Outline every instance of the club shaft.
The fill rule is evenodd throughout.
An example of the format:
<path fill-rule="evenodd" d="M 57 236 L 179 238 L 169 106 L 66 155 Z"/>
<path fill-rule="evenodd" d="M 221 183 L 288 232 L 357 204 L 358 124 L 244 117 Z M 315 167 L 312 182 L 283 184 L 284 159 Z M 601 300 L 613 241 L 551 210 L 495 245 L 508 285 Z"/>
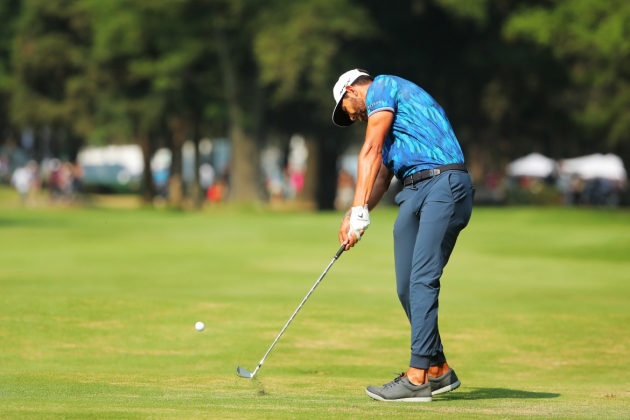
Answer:
<path fill-rule="evenodd" d="M 342 245 L 334 257 L 320 276 L 299 305 L 280 332 L 271 345 L 265 354 L 252 374 L 252 378 L 256 374 L 264 362 L 266 358 L 273 348 L 290 324 L 300 310 L 304 304 L 327 273 L 330 268 L 339 257 L 343 253 L 345 249 L 345 245 Z"/>

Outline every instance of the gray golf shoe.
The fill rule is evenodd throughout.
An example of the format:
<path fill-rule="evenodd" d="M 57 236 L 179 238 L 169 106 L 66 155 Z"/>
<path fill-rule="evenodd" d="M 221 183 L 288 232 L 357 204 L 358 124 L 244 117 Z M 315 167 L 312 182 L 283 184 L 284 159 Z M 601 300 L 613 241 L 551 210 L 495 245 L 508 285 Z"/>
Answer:
<path fill-rule="evenodd" d="M 431 386 L 432 394 L 433 395 L 449 392 L 458 388 L 461 384 L 458 378 L 453 369 L 450 369 L 441 376 L 436 378 L 429 377 L 429 382 Z"/>
<path fill-rule="evenodd" d="M 406 375 L 403 373 L 392 381 L 380 387 L 376 386 L 370 386 L 366 388 L 367 395 L 376 400 L 383 401 L 421 402 L 432 402 L 431 386 L 430 381 L 418 386 L 411 383 L 408 379 Z"/>

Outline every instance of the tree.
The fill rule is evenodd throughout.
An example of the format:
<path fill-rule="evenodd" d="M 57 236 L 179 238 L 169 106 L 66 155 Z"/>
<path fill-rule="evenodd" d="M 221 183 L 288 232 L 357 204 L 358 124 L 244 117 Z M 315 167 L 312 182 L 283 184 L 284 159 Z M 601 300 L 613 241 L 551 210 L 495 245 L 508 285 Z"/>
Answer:
<path fill-rule="evenodd" d="M 611 0 L 604 2 L 596 0 L 554 1 L 545 6 L 522 9 L 511 17 L 505 29 L 507 39 L 532 41 L 553 54 L 555 58 L 565 66 L 571 78 L 571 85 L 563 92 L 562 101 L 577 125 L 586 129 L 585 136 L 593 143 L 601 134 L 607 138 L 610 146 L 630 143 L 630 3 L 624 0 Z"/>
<path fill-rule="evenodd" d="M 309 195 L 303 199 L 318 202 L 318 208 L 333 208 L 334 196 L 336 188 L 336 161 L 347 142 L 340 141 L 347 134 L 340 131 L 333 133 L 330 118 L 333 103 L 331 89 L 340 72 L 348 70 L 332 64 L 341 60 L 341 54 L 348 54 L 341 48 L 350 40 L 368 36 L 373 28 L 372 21 L 361 5 L 350 0 L 335 1 L 331 0 L 312 0 L 296 2 L 277 1 L 269 1 L 269 6 L 259 14 L 256 21 L 258 28 L 254 40 L 254 52 L 260 71 L 260 81 L 270 89 L 270 99 L 273 115 L 269 119 L 282 129 L 303 133 L 306 137 L 309 150 L 309 174 L 305 188 Z M 344 10 L 352 11 L 352 13 L 339 13 Z"/>
<path fill-rule="evenodd" d="M 166 129 L 176 133 L 171 149 L 173 153 L 170 182 L 171 204 L 176 207 L 181 206 L 181 156 L 178 152 L 185 137 L 185 125 L 167 119 L 165 114 L 170 91 L 175 89 L 170 75 L 182 65 L 178 56 L 169 61 L 167 57 L 174 47 L 164 41 L 166 37 L 173 36 L 171 14 L 178 15 L 182 2 L 130 0 L 115 0 L 104 2 L 90 0 L 90 8 L 97 18 L 94 22 L 94 43 L 92 59 L 97 71 L 96 77 L 99 81 L 100 88 L 96 118 L 100 129 L 96 133 L 98 137 L 109 139 L 130 139 L 142 147 L 145 162 L 144 179 L 146 202 L 151 202 L 155 193 L 150 168 L 150 159 L 158 146 L 157 135 Z"/>
<path fill-rule="evenodd" d="M 256 70 L 251 59 L 251 42 L 254 26 L 251 22 L 252 18 L 265 2 L 249 2 L 225 0 L 216 2 L 216 7 L 211 20 L 216 48 L 216 57 L 221 76 L 224 103 L 227 110 L 228 132 L 232 147 L 232 162 L 229 170 L 231 199 L 237 201 L 252 201 L 259 198 L 257 179 L 258 175 L 259 135 L 256 122 L 260 120 L 263 111 L 261 98 L 262 90 L 257 78 Z"/>
<path fill-rule="evenodd" d="M 91 27 L 90 16 L 85 3 L 67 0 L 31 0 L 22 2 L 22 9 L 15 28 L 16 33 L 12 51 L 13 73 L 11 115 L 13 121 L 20 126 L 50 127 L 55 131 L 60 142 L 59 148 L 61 153 L 72 159 L 76 153 L 80 144 L 80 139 L 75 133 L 86 133 L 92 130 L 93 126 L 89 110 L 94 108 L 93 97 L 90 93 L 96 88 L 86 76 L 88 68 L 91 38 Z"/>
<path fill-rule="evenodd" d="M 103 86 L 101 98 L 100 125 L 109 128 L 107 135 L 116 135 L 112 128 L 117 129 L 119 134 L 132 138 L 143 147 L 145 158 L 145 184 L 150 185 L 149 159 L 156 150 L 158 133 L 167 131 L 170 138 L 169 145 L 172 152 L 171 174 L 169 182 L 169 201 L 173 207 L 181 207 L 184 194 L 182 178 L 181 151 L 184 141 L 192 134 L 197 145 L 207 104 L 216 102 L 218 73 L 213 56 L 213 44 L 208 26 L 212 3 L 201 0 L 156 1 L 138 0 L 115 0 L 103 2 L 97 0 L 91 3 L 92 9 L 99 18 L 94 25 L 95 36 L 94 59 L 102 74 Z M 192 188 L 191 194 L 199 206 L 200 202 L 197 182 Z M 152 199 L 153 191 L 147 191 L 146 200 Z"/>
<path fill-rule="evenodd" d="M 489 170 L 501 170 L 508 159 L 536 150 L 556 158 L 591 151 L 601 147 L 596 138 L 607 137 L 610 146 L 630 153 L 630 71 L 628 62 L 630 7 L 623 0 L 587 0 L 507 2 L 503 0 L 402 0 L 386 4 L 376 0 L 256 0 L 4 0 L 0 5 L 0 124 L 5 125 L 3 106 L 15 126 L 51 127 L 59 137 L 67 133 L 62 149 L 69 158 L 84 141 L 92 143 L 135 142 L 145 151 L 145 200 L 154 198 L 149 160 L 157 147 L 166 144 L 174 151 L 169 191 L 173 207 L 180 207 L 184 192 L 181 173 L 181 144 L 189 137 L 197 143 L 202 133 L 214 138 L 228 136 L 233 143 L 230 173 L 231 199 L 250 201 L 259 198 L 258 152 L 267 135 L 278 133 L 288 140 L 292 133 L 303 133 L 311 151 L 304 199 L 317 200 L 319 209 L 333 207 L 337 158 L 350 142 L 362 142 L 364 126 L 341 130 L 331 124 L 330 115 L 333 103 L 330 90 L 339 74 L 356 66 L 378 74 L 395 74 L 418 83 L 437 99 L 449 116 L 476 180 Z M 200 204 L 199 187 L 193 186 L 186 192 Z"/>
<path fill-rule="evenodd" d="M 12 45 L 15 34 L 15 24 L 19 12 L 20 0 L 9 0 L 0 3 L 0 127 L 8 127 L 10 123 L 8 119 L 10 100 L 10 94 L 12 82 L 11 65 L 11 55 Z M 5 130 L 0 130 L 0 142 L 4 136 L 8 136 L 8 133 L 4 133 Z"/>
<path fill-rule="evenodd" d="M 148 159 L 156 149 L 158 133 L 168 132 L 173 156 L 168 194 L 173 206 L 180 207 L 182 198 L 181 145 L 192 133 L 198 142 L 204 121 L 216 126 L 228 120 L 234 151 L 234 164 L 232 170 L 234 197 L 238 199 L 256 199 L 257 160 L 256 143 L 251 133 L 257 106 L 251 104 L 251 87 L 258 85 L 251 54 L 251 31 L 248 27 L 258 3 L 216 0 L 79 0 L 29 0 L 19 22 L 19 32 L 15 44 L 15 73 L 17 82 L 14 90 L 13 119 L 20 124 L 51 125 L 66 128 L 70 133 L 87 138 L 91 142 L 125 142 L 130 139 L 142 146 L 145 158 L 145 186 L 152 186 Z M 151 200 L 153 193 L 149 187 L 145 192 L 145 200 Z M 215 111 L 224 107 L 228 112 Z"/>
<path fill-rule="evenodd" d="M 480 180 L 488 170 L 501 171 L 509 159 L 534 150 L 555 155 L 561 154 L 553 140 L 571 131 L 571 125 L 565 116 L 565 112 L 555 99 L 555 93 L 561 90 L 567 83 L 562 69 L 550 54 L 525 43 L 514 46 L 502 38 L 503 26 L 515 10 L 524 5 L 496 0 L 444 0 L 391 2 L 385 9 L 377 0 L 366 0 L 362 2 L 378 25 L 378 35 L 368 41 L 357 40 L 347 49 L 361 51 L 363 66 L 375 74 L 393 74 L 412 80 L 430 93 L 444 108 L 463 147 L 469 168 L 475 179 Z"/>

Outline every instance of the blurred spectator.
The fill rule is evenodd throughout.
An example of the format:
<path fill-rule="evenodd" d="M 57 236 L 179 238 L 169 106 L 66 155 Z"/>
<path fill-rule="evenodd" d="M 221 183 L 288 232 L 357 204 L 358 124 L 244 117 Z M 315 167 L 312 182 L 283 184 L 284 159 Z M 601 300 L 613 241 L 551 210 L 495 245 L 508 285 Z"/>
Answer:
<path fill-rule="evenodd" d="M 276 146 L 268 146 L 262 151 L 260 160 L 261 164 L 261 169 L 265 176 L 265 184 L 267 192 L 272 201 L 282 201 L 284 197 L 284 191 L 283 174 L 281 169 L 282 165 L 282 151 Z"/>
<path fill-rule="evenodd" d="M 27 167 L 31 172 L 32 176 L 31 183 L 29 191 L 29 195 L 32 200 L 36 200 L 36 197 L 41 188 L 42 184 L 40 171 L 40 167 L 36 161 L 32 160 L 27 163 Z"/>
<path fill-rule="evenodd" d="M 8 177 L 9 173 L 9 157 L 6 155 L 0 155 L 0 181 Z"/>
<path fill-rule="evenodd" d="M 11 174 L 17 169 L 26 166 L 28 159 L 27 155 L 22 149 L 18 147 L 16 141 L 10 136 L 5 142 L 5 144 L 0 147 L 0 179 L 6 182 L 10 181 Z"/>
<path fill-rule="evenodd" d="M 555 185 L 558 190 L 562 195 L 562 200 L 564 205 L 571 205 L 573 199 L 571 191 L 571 177 L 568 175 L 560 172 L 556 179 Z"/>
<path fill-rule="evenodd" d="M 202 189 L 207 190 L 214 182 L 215 175 L 215 171 L 211 164 L 207 163 L 202 163 L 199 168 L 199 184 Z"/>
<path fill-rule="evenodd" d="M 37 191 L 39 183 L 38 166 L 35 161 L 29 161 L 26 166 L 17 168 L 13 173 L 11 179 L 11 183 L 19 193 L 22 204 L 27 204 L 30 196 Z"/>
<path fill-rule="evenodd" d="M 62 166 L 60 161 L 57 159 L 52 159 L 49 163 L 48 167 L 49 167 L 48 187 L 51 198 L 54 201 L 62 196 L 62 179 L 61 170 Z"/>
<path fill-rule="evenodd" d="M 31 175 L 29 170 L 25 167 L 15 169 L 11 178 L 11 184 L 15 187 L 19 194 L 21 200 L 24 205 L 27 199 L 31 181 Z"/>
<path fill-rule="evenodd" d="M 579 204 L 582 204 L 596 206 L 615 207 L 620 204 L 622 191 L 622 182 L 603 178 L 596 178 L 583 183 L 583 188 L 581 191 Z"/>
<path fill-rule="evenodd" d="M 60 183 L 62 194 L 62 198 L 67 199 L 73 199 L 73 187 L 74 169 L 71 163 L 65 162 L 61 165 L 60 176 Z"/>
<path fill-rule="evenodd" d="M 83 182 L 84 172 L 83 168 L 79 163 L 75 163 L 72 168 L 72 184 L 71 186 L 73 199 L 76 199 L 77 194 L 82 196 L 83 190 Z"/>
<path fill-rule="evenodd" d="M 290 180 L 291 180 L 290 171 L 289 173 L 289 168 L 288 166 L 283 170 L 282 175 L 282 181 L 284 196 L 285 199 L 291 200 L 295 198 L 296 194 L 293 188 L 292 188 Z"/>
<path fill-rule="evenodd" d="M 52 159 L 47 164 L 49 173 L 47 183 L 52 201 L 73 201 L 77 198 L 77 194 L 82 194 L 83 190 L 83 185 L 82 181 L 84 173 L 81 165 L 68 162 L 62 162 L 57 159 Z"/>
<path fill-rule="evenodd" d="M 584 181 L 580 177 L 576 175 L 572 175 L 570 181 L 570 195 L 571 199 L 569 204 L 574 205 L 578 205 L 582 203 L 582 193 L 584 189 Z"/>
<path fill-rule="evenodd" d="M 271 200 L 282 201 L 284 197 L 284 187 L 282 174 L 279 170 L 278 172 L 273 174 L 274 175 L 266 179 L 266 184 L 267 190 Z"/>
<path fill-rule="evenodd" d="M 337 210 L 344 211 L 348 210 L 351 206 L 354 198 L 355 188 L 355 182 L 352 176 L 349 172 L 344 169 L 341 169 L 338 174 L 337 189 L 337 194 L 335 200 L 335 207 Z"/>
<path fill-rule="evenodd" d="M 497 172 L 491 171 L 486 174 L 484 182 L 486 188 L 489 190 L 493 191 L 499 188 L 501 179 L 500 175 Z"/>
<path fill-rule="evenodd" d="M 227 185 L 223 179 L 220 179 L 208 188 L 206 195 L 209 202 L 214 203 L 218 203 L 222 202 L 225 198 L 227 193 Z"/>
<path fill-rule="evenodd" d="M 305 176 L 304 171 L 300 168 L 290 167 L 289 172 L 289 176 L 291 188 L 295 195 L 300 193 L 304 187 L 305 181 Z"/>
<path fill-rule="evenodd" d="M 286 199 L 295 199 L 304 188 L 305 180 L 305 175 L 307 168 L 308 151 L 304 137 L 299 134 L 295 134 L 290 138 L 287 156 L 287 160 L 283 174 L 283 182 Z"/>

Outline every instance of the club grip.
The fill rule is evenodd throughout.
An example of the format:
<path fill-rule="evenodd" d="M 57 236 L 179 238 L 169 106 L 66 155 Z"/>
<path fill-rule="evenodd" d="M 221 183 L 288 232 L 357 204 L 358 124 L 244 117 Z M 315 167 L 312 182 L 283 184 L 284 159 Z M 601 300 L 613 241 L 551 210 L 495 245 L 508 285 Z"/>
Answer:
<path fill-rule="evenodd" d="M 340 256 L 345 250 L 346 245 L 342 245 L 339 249 L 335 255 L 334 259 L 338 259 Z"/>

